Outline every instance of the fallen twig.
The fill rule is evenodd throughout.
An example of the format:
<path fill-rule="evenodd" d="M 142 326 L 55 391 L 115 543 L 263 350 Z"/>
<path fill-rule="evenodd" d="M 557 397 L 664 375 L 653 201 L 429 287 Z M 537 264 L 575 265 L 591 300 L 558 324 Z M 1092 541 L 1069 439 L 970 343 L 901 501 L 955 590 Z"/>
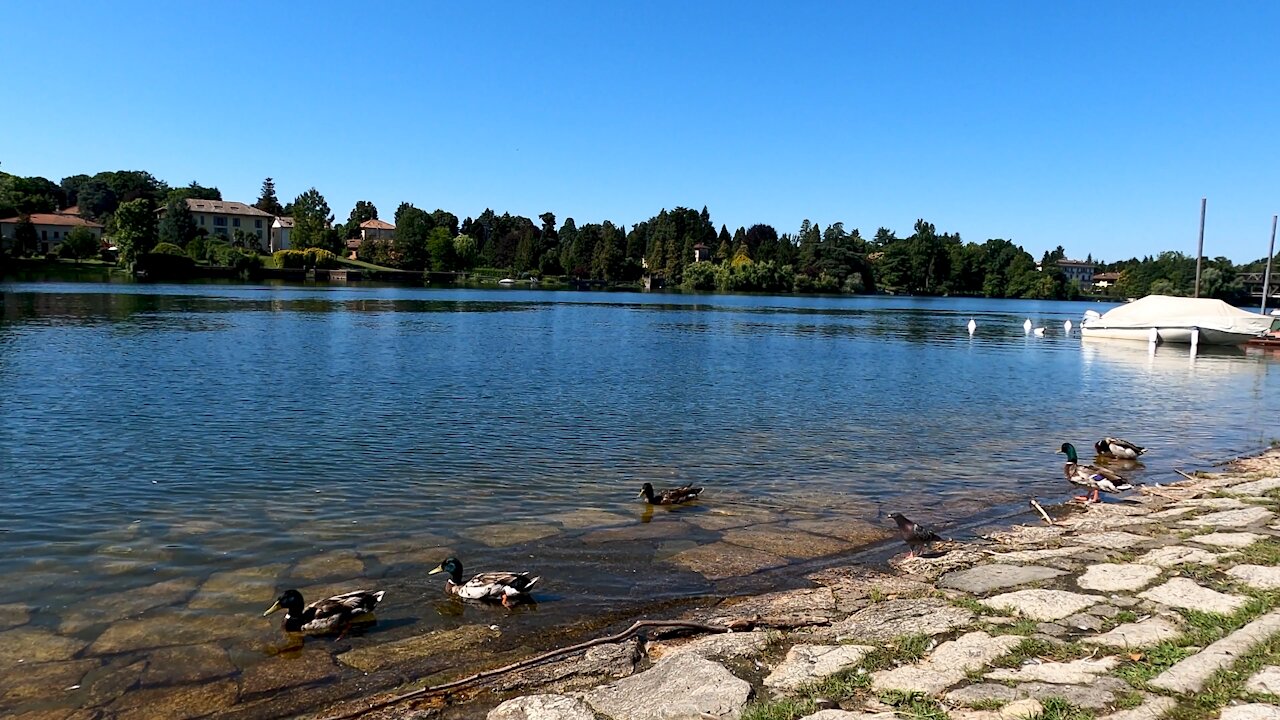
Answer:
<path fill-rule="evenodd" d="M 1174 472 L 1178 474 L 1184 478 L 1191 481 L 1196 481 L 1198 478 L 1195 477 L 1178 469 L 1174 469 Z"/>
<path fill-rule="evenodd" d="M 372 711 L 422 697 L 458 689 L 485 679 L 531 667 L 549 660 L 600 645 L 618 642 L 631 638 L 646 628 L 662 628 L 691 630 L 708 633 L 744 632 L 759 628 L 788 628 L 829 623 L 826 618 L 804 618 L 796 620 L 785 618 L 735 618 L 722 625 L 676 620 L 644 620 L 636 622 L 622 632 L 557 649 L 501 667 L 476 673 L 462 678 L 438 685 L 425 687 L 375 702 L 361 708 L 330 716 L 325 720 L 348 720 Z"/>
<path fill-rule="evenodd" d="M 1048 525 L 1052 526 L 1055 525 L 1055 521 L 1051 518 L 1034 496 L 1030 501 L 1030 506 L 1038 512 Z"/>

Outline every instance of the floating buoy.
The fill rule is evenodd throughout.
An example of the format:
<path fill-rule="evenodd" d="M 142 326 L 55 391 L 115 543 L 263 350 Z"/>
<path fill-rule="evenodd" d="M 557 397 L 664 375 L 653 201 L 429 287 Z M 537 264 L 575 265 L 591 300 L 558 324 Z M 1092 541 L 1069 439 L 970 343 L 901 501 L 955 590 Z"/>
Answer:
<path fill-rule="evenodd" d="M 975 333 L 976 329 L 976 322 L 972 319 L 970 319 L 967 325 L 968 332 L 971 336 Z"/>
<path fill-rule="evenodd" d="M 1034 328 L 1034 335 L 1037 337 L 1044 337 L 1045 333 L 1045 327 Z"/>
<path fill-rule="evenodd" d="M 1023 325 L 1025 333 L 1030 333 L 1032 329 L 1032 323 L 1030 319 L 1026 319 Z"/>
<path fill-rule="evenodd" d="M 1065 333 L 1070 334 L 1072 329 L 1073 325 L 1072 321 L 1068 319 L 1064 323 L 1064 329 Z"/>

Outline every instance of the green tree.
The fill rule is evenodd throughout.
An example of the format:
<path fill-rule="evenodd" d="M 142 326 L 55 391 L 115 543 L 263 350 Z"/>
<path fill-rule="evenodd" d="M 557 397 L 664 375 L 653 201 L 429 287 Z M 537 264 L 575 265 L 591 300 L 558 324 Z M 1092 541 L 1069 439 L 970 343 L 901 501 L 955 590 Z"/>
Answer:
<path fill-rule="evenodd" d="M 175 188 L 169 190 L 166 196 L 166 204 L 174 200 L 196 199 L 201 200 L 222 200 L 222 195 L 219 189 L 215 187 L 207 187 L 201 186 L 197 181 L 192 181 L 187 187 Z"/>
<path fill-rule="evenodd" d="M 158 237 L 160 242 L 170 243 L 180 247 L 186 247 L 188 243 L 198 235 L 198 228 L 194 217 L 185 199 L 179 198 L 171 198 L 166 205 L 164 213 L 158 224 Z"/>
<path fill-rule="evenodd" d="M 428 243 L 434 225 L 430 214 L 408 203 L 402 203 L 397 210 L 395 216 L 396 227 L 392 247 L 396 266 L 402 269 L 421 270 L 429 268 L 430 258 Z"/>
<path fill-rule="evenodd" d="M 21 257 L 35 254 L 39 238 L 38 233 L 29 216 L 24 214 L 20 216 L 14 231 L 14 257 Z"/>
<path fill-rule="evenodd" d="M 119 201 L 114 191 L 102 180 L 95 176 L 84 181 L 77 186 L 77 200 L 80 216 L 91 219 L 99 219 L 114 211 L 118 205 Z"/>
<path fill-rule="evenodd" d="M 291 248 L 301 250 L 314 247 L 336 252 L 340 249 L 329 231 L 333 220 L 330 208 L 322 195 L 313 186 L 293 200 L 293 218 L 294 224 L 290 238 Z"/>
<path fill-rule="evenodd" d="M 100 246 L 99 240 L 92 231 L 82 226 L 73 229 L 65 237 L 60 247 L 60 255 L 74 259 L 78 262 L 80 259 L 92 257 L 98 254 Z"/>
<path fill-rule="evenodd" d="M 114 213 L 114 222 L 115 226 L 114 239 L 119 250 L 121 264 L 130 265 L 136 260 L 137 256 L 150 251 L 157 241 L 157 221 L 151 200 L 144 197 L 121 204 Z"/>
<path fill-rule="evenodd" d="M 253 206 L 274 216 L 282 216 L 287 215 L 282 207 L 276 194 L 275 185 L 273 179 L 269 177 L 263 181 L 259 199 L 255 202 Z"/>
<path fill-rule="evenodd" d="M 461 234 L 453 239 L 454 249 L 454 254 L 458 268 L 465 270 L 471 269 L 475 264 L 478 257 L 478 248 L 475 239 L 468 235 Z"/>
<path fill-rule="evenodd" d="M 358 200 L 353 208 L 345 225 L 344 239 L 359 237 L 361 223 L 378 218 L 378 212 L 376 206 L 370 201 Z"/>
<path fill-rule="evenodd" d="M 439 272 L 451 271 L 455 269 L 454 239 L 450 234 L 448 228 L 436 226 L 432 229 L 428 236 L 427 243 L 427 248 L 430 261 L 430 269 Z"/>

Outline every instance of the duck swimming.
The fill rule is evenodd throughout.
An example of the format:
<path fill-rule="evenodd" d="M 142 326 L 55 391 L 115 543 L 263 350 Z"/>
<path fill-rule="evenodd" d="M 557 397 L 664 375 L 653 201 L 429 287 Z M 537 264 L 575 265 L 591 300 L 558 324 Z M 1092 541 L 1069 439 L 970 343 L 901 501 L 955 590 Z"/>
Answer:
<path fill-rule="evenodd" d="M 652 484 L 645 482 L 638 496 L 643 497 L 649 505 L 669 505 L 683 503 L 695 499 L 703 492 L 703 488 L 687 485 L 655 492 Z"/>
<path fill-rule="evenodd" d="M 1145 448 L 1120 438 L 1106 437 L 1094 444 L 1095 449 L 1099 455 L 1121 459 L 1135 459 L 1146 452 Z"/>
<path fill-rule="evenodd" d="M 264 618 L 281 609 L 286 611 L 283 626 L 286 631 L 314 634 L 327 634 L 341 628 L 344 633 L 355 621 L 372 620 L 371 614 L 384 596 L 384 591 L 371 591 L 358 590 L 320 600 L 304 606 L 303 596 L 294 588 L 283 592 L 271 607 L 263 613 Z"/>
<path fill-rule="evenodd" d="M 516 602 L 531 600 L 529 590 L 541 578 L 537 576 L 531 577 L 529 573 L 497 572 L 480 573 L 463 583 L 463 567 L 461 561 L 451 556 L 427 574 L 434 574 L 446 571 L 450 576 L 445 585 L 446 591 L 461 598 L 470 600 L 499 601 L 506 607 L 510 608 Z"/>
<path fill-rule="evenodd" d="M 1100 502 L 1099 492 L 1117 493 L 1133 487 L 1127 480 L 1115 472 L 1096 466 L 1079 464 L 1077 452 L 1072 443 L 1063 443 L 1057 452 L 1067 454 L 1067 460 L 1063 469 L 1064 475 L 1070 483 L 1091 489 L 1089 496 L 1079 496 L 1075 499 L 1089 502 Z"/>

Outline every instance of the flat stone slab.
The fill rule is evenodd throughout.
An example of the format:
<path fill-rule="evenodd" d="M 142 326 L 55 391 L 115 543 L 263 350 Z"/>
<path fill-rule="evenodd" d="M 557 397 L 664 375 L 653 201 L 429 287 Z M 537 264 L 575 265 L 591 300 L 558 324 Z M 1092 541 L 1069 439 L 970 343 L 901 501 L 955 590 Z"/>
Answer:
<path fill-rule="evenodd" d="M 985 594 L 992 591 L 1050 579 L 1066 574 L 1064 571 L 1033 565 L 1009 565 L 995 563 L 947 573 L 937 582 L 940 587 L 959 590 L 972 594 Z"/>
<path fill-rule="evenodd" d="M 1272 521 L 1275 517 L 1275 513 L 1257 505 L 1244 508 L 1217 512 L 1182 521 L 1178 524 L 1183 526 L 1192 527 L 1207 526 L 1217 528 L 1241 528 L 1260 523 Z"/>
<path fill-rule="evenodd" d="M 990 680 L 1022 682 L 1043 682 L 1057 684 L 1085 684 L 1093 681 L 1096 677 L 1107 673 L 1119 664 L 1118 658 L 1108 657 L 1094 660 L 1086 659 L 1067 662 L 1048 662 L 1031 665 L 1026 665 L 1016 669 L 998 669 L 986 674 L 985 678 Z"/>
<path fill-rule="evenodd" d="M 1247 532 L 1216 532 L 1197 536 L 1188 539 L 1189 541 L 1218 547 L 1234 549 L 1243 549 L 1268 536 Z"/>
<path fill-rule="evenodd" d="M 794 690 L 806 684 L 819 680 L 849 667 L 857 665 L 873 648 L 869 646 L 853 645 L 794 645 L 788 652 L 783 662 L 768 676 L 764 679 L 764 684 L 768 687 L 784 690 Z"/>
<path fill-rule="evenodd" d="M 1261 703 L 1252 703 L 1223 708 L 1220 716 L 1221 720 L 1280 720 L 1280 708 L 1274 705 Z"/>
<path fill-rule="evenodd" d="M 1263 668 L 1247 681 L 1244 688 L 1248 692 L 1280 695 L 1280 666 L 1268 666 Z"/>
<path fill-rule="evenodd" d="M 761 631 L 756 632 L 739 632 L 710 635 L 673 647 L 662 647 L 659 659 L 682 654 L 691 654 L 708 659 L 715 658 L 735 658 L 755 655 L 763 651 L 769 644 L 769 633 Z"/>
<path fill-rule="evenodd" d="M 1065 618 L 1100 602 L 1103 598 L 1058 590 L 1036 589 L 1027 589 L 995 596 L 981 601 L 986 605 L 1003 610 L 1016 612 L 1028 618 L 1043 621 L 1051 621 Z"/>
<path fill-rule="evenodd" d="M 1274 611 L 1260 617 L 1196 654 L 1182 660 L 1148 682 L 1153 687 L 1179 693 L 1198 692 L 1213 674 L 1234 664 L 1238 658 L 1280 631 L 1280 611 Z"/>
<path fill-rule="evenodd" d="M 22 663 L 31 663 L 69 660 L 88 644 L 82 639 L 61 636 L 43 629 L 21 627 L 0 634 L 0 668 L 10 669 Z"/>
<path fill-rule="evenodd" d="M 1257 565 L 1238 565 L 1227 570 L 1226 574 L 1252 588 L 1263 590 L 1268 590 L 1280 588 L 1280 567 Z"/>
<path fill-rule="evenodd" d="M 1238 509 L 1248 507 L 1248 505 L 1240 500 L 1235 498 L 1202 498 L 1183 501 L 1183 504 L 1202 509 L 1221 510 L 1227 510 Z"/>
<path fill-rule="evenodd" d="M 1108 592 L 1141 590 L 1161 575 L 1161 569 L 1152 565 L 1138 564 L 1120 564 L 1104 563 L 1090 566 L 1077 580 L 1077 584 L 1084 589 Z"/>
<path fill-rule="evenodd" d="M 617 720 L 669 720 L 673 718 L 704 718 L 737 720 L 751 692 L 750 684 L 734 676 L 720 664 L 690 654 L 662 659 L 649 670 L 588 691 L 583 699 L 595 710 Z"/>
<path fill-rule="evenodd" d="M 668 562 L 695 572 L 710 580 L 717 580 L 748 575 L 767 568 L 783 566 L 789 562 L 786 558 L 763 551 L 725 542 L 715 542 L 679 552 L 668 558 Z"/>
<path fill-rule="evenodd" d="M 883 720 L 883 716 L 878 714 L 865 713 L 841 710 L 837 709 L 825 709 L 803 717 L 799 720 Z"/>
<path fill-rule="evenodd" d="M 552 524 L 527 521 L 518 521 L 506 523 L 497 523 L 470 527 L 461 533 L 465 537 L 495 548 L 508 547 L 549 537 L 559 534 L 561 530 Z"/>
<path fill-rule="evenodd" d="M 1081 642 L 1103 646 L 1125 648 L 1139 648 L 1151 646 L 1173 639 L 1181 635 L 1179 627 L 1169 620 L 1159 617 L 1154 617 L 1139 622 L 1122 624 L 1103 634 L 1081 638 Z"/>
<path fill-rule="evenodd" d="M 1190 513 L 1195 512 L 1200 508 L 1185 506 L 1176 506 L 1171 508 L 1150 514 L 1149 518 L 1160 520 L 1180 517 Z"/>
<path fill-rule="evenodd" d="M 1220 558 L 1220 554 L 1183 546 L 1167 546 L 1150 551 L 1135 561 L 1136 563 L 1153 565 L 1162 568 L 1169 568 L 1184 564 L 1201 564 L 1214 565 Z"/>
<path fill-rule="evenodd" d="M 1009 703 L 1028 696 L 1019 693 L 1015 688 L 1000 684 L 992 683 L 974 683 L 949 692 L 942 698 L 951 705 L 970 706 L 994 702 Z"/>
<path fill-rule="evenodd" d="M 394 641 L 361 646 L 338 655 L 337 659 L 344 664 L 366 672 L 372 672 L 394 664 L 427 657 L 447 654 L 499 636 L 499 632 L 486 625 L 463 625 L 457 628 L 431 632 Z"/>
<path fill-rule="evenodd" d="M 1020 696 L 1031 697 L 1042 701 L 1052 698 L 1060 698 L 1077 707 L 1092 710 L 1099 710 L 1112 706 L 1116 699 L 1115 692 L 1129 692 L 1129 686 L 1117 678 L 1099 677 L 1087 686 L 1032 682 L 1018 685 L 1016 689 Z"/>
<path fill-rule="evenodd" d="M 1110 549 L 1124 549 L 1145 541 L 1152 540 L 1149 537 L 1121 531 L 1100 532 L 1080 534 L 1066 539 L 1081 545 Z"/>
<path fill-rule="evenodd" d="M 974 613 L 936 598 L 892 600 L 875 604 L 855 613 L 845 620 L 831 626 L 830 630 L 837 640 L 848 640 L 888 641 L 903 635 L 916 634 L 937 635 L 968 625 L 975 617 Z"/>
<path fill-rule="evenodd" d="M 1280 477 L 1267 478 L 1235 485 L 1224 491 L 1228 494 L 1239 496 L 1261 496 L 1266 493 L 1280 488 Z"/>
<path fill-rule="evenodd" d="M 1027 720 L 1040 717 L 1044 712 L 1043 705 L 1037 700 L 1030 698 L 1024 698 L 1012 702 L 996 710 L 989 711 L 971 710 L 953 710 L 947 714 L 951 720 Z"/>
<path fill-rule="evenodd" d="M 928 658 L 917 664 L 884 671 L 878 671 L 872 674 L 872 689 L 878 692 L 898 690 L 905 692 L 920 692 L 935 696 L 963 679 L 967 673 L 981 669 L 997 658 L 1006 654 L 1021 642 L 1021 636 L 992 636 L 978 630 L 939 645 Z"/>
<path fill-rule="evenodd" d="M 1036 562 L 1048 559 L 1066 558 L 1086 552 L 1086 548 L 1078 546 L 1066 546 L 1066 547 L 1042 549 L 1038 550 L 1020 550 L 993 554 L 991 557 L 997 562 L 1019 563 L 1024 562 Z"/>
<path fill-rule="evenodd" d="M 1159 696 L 1150 696 L 1138 707 L 1112 713 L 1097 720 L 1158 720 L 1178 705 L 1174 698 Z"/>
<path fill-rule="evenodd" d="M 834 554 L 853 547 L 850 543 L 829 536 L 812 534 L 797 529 L 779 525 L 767 525 L 726 530 L 721 537 L 724 541 L 792 559 L 810 559 Z"/>
<path fill-rule="evenodd" d="M 1162 585 L 1140 593 L 1139 597 L 1168 606 L 1186 609 L 1223 614 L 1231 614 L 1246 604 L 1247 598 L 1218 592 L 1199 585 L 1189 578 L 1174 577 Z"/>
<path fill-rule="evenodd" d="M 487 720 L 595 720 L 596 716 L 586 704 L 579 700 L 568 696 L 552 694 L 541 694 L 515 698 L 502 703 L 487 714 Z"/>

